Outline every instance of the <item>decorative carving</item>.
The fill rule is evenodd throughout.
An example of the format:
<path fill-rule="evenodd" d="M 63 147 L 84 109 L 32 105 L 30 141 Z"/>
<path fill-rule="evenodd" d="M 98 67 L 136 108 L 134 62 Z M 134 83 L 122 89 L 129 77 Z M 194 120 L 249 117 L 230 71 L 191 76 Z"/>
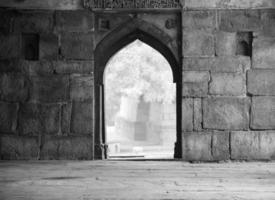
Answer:
<path fill-rule="evenodd" d="M 84 0 L 84 6 L 85 8 L 96 9 L 139 9 L 146 8 L 144 9 L 161 8 L 181 8 L 181 0 Z"/>

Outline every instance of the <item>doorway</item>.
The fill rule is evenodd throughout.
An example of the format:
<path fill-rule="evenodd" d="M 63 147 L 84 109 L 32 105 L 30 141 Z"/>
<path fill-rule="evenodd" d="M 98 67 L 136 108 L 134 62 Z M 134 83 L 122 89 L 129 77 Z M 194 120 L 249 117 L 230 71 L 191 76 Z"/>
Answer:
<path fill-rule="evenodd" d="M 117 158 L 120 159 L 170 159 L 174 158 L 174 147 L 176 140 L 176 85 L 173 81 L 173 73 L 170 65 L 163 55 L 155 49 L 143 42 L 137 39 L 124 47 L 112 56 L 109 60 L 105 68 L 104 77 L 104 103 L 105 139 L 108 146 L 108 158 L 113 159 Z"/>

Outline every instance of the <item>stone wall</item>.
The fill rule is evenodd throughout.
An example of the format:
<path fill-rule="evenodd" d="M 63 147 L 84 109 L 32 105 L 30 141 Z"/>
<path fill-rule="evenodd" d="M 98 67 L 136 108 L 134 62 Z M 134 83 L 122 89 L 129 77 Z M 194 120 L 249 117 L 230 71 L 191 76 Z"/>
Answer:
<path fill-rule="evenodd" d="M 94 64 L 93 55 L 93 13 L 85 11 L 28 11 L 0 10 L 0 27 L 0 105 L 1 159 L 93 159 L 93 68 Z M 38 46 L 38 56 L 34 56 L 31 51 L 33 46 Z"/>
<path fill-rule="evenodd" d="M 275 48 L 275 25 L 275 10 L 212 10 L 198 11 L 185 11 L 182 16 L 183 30 L 183 85 L 182 89 L 183 99 L 182 104 L 183 158 L 187 160 L 207 161 L 218 160 L 242 160 L 275 159 L 275 153 L 275 66 L 274 62 Z"/>
<path fill-rule="evenodd" d="M 97 30 L 93 12 L 84 10 L 16 10 L 0 9 L 0 139 L 1 159 L 93 159 L 94 142 L 94 49 L 105 33 Z M 182 41 L 178 42 L 182 47 L 182 83 L 182 139 L 183 159 L 199 161 L 228 160 L 248 160 L 275 159 L 275 14 L 274 10 L 266 9 L 228 10 L 205 9 L 195 5 L 196 10 L 182 9 Z M 155 14 L 139 15 L 148 22 L 159 23 L 158 27 L 164 28 L 167 15 L 167 11 L 161 20 L 156 22 Z M 116 16 L 109 26 L 115 28 L 121 22 L 123 17 Z M 177 34 L 171 28 L 171 34 L 175 39 Z M 177 45 L 173 43 L 174 52 L 178 52 Z"/>

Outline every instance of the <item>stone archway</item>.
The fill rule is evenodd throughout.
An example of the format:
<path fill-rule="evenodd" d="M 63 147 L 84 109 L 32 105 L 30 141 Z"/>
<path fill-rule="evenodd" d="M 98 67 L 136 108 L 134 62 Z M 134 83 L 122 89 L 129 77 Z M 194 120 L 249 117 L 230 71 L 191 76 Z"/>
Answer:
<path fill-rule="evenodd" d="M 133 20 L 113 30 L 97 44 L 95 51 L 95 68 L 94 72 L 95 96 L 94 108 L 95 118 L 95 125 L 94 144 L 95 144 L 94 155 L 95 159 L 102 159 L 106 158 L 106 153 L 107 147 L 105 142 L 104 107 L 103 98 L 104 100 L 104 87 L 103 80 L 104 70 L 108 61 L 115 53 L 126 45 L 138 39 L 154 48 L 162 54 L 166 58 L 170 65 L 172 70 L 174 83 L 176 83 L 176 97 L 177 123 L 177 141 L 175 145 L 175 158 L 179 158 L 182 156 L 181 149 L 181 78 L 181 69 L 180 64 L 172 48 L 167 45 L 171 40 L 170 36 L 155 26 L 138 18 L 134 18 Z"/>

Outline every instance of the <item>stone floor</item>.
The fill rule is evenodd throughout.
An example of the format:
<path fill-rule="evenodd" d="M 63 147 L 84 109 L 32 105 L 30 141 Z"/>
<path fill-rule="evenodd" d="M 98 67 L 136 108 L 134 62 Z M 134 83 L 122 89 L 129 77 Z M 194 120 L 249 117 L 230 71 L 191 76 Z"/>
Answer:
<path fill-rule="evenodd" d="M 204 200 L 230 200 L 271 200 L 275 200 L 275 162 L 263 163 L 215 163 L 192 164 L 178 161 L 8 161 L 0 161 L 0 200 L 12 199 L 43 200 L 47 199 L 52 200 L 58 199 L 73 200 L 79 199 L 83 200 L 94 199 L 171 199 Z"/>

